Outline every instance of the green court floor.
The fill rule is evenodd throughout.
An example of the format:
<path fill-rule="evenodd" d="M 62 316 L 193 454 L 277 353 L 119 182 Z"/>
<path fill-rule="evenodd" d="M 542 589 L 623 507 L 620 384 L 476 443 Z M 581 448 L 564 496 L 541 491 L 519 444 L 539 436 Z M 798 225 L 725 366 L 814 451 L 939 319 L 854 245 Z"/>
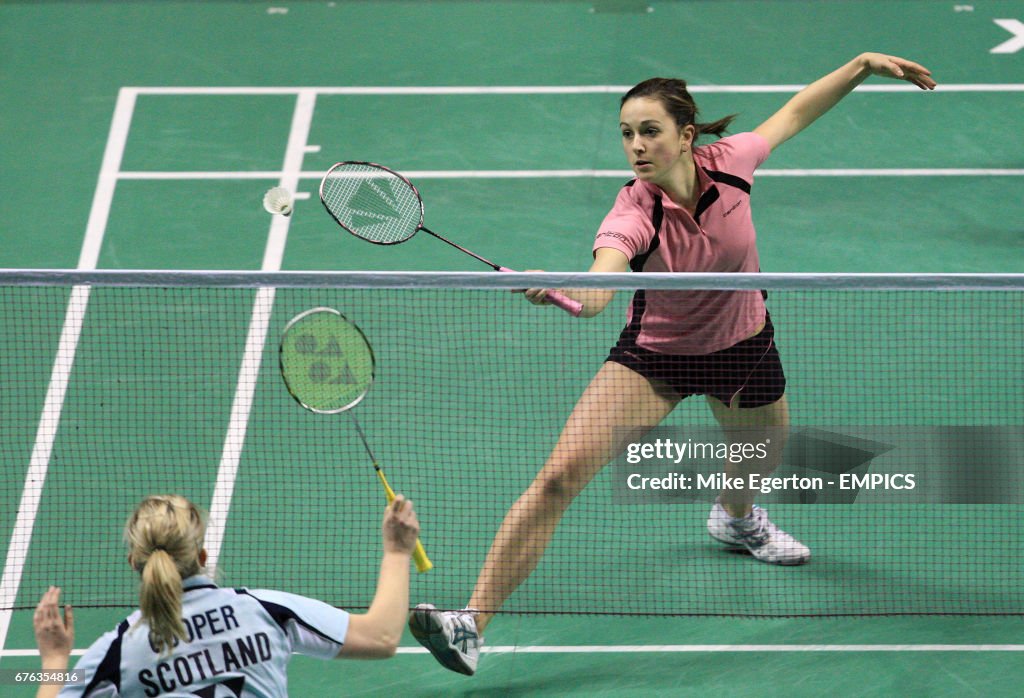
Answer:
<path fill-rule="evenodd" d="M 480 271 L 477 263 L 422 235 L 397 248 L 374 248 L 343 234 L 320 209 L 315 190 L 320 174 L 337 160 L 371 160 L 417 174 L 428 226 L 513 269 L 585 270 L 594 232 L 628 175 L 615 118 L 620 90 L 654 74 L 687 78 L 706 120 L 737 112 L 736 130 L 752 129 L 805 84 L 867 50 L 904 55 L 930 67 L 941 88 L 925 95 L 875 78 L 767 161 L 753 192 L 762 270 L 769 272 L 1024 272 L 1024 86 L 1021 82 L 1023 52 L 991 53 L 1014 35 L 993 20 L 1024 17 L 1024 3 L 741 1 L 339 2 L 10 2 L 0 5 L 0 125 L 12 191 L 0 201 L 0 268 Z M 604 616 L 600 601 L 620 595 L 637 605 L 696 583 L 671 562 L 662 570 L 581 582 L 572 615 L 505 615 L 493 624 L 480 674 L 471 679 L 446 673 L 408 637 L 390 662 L 320 664 L 297 657 L 290 673 L 292 695 L 701 696 L 730 691 L 785 696 L 935 696 L 1016 695 L 1021 618 L 955 616 L 803 618 Z M 116 534 L 138 488 L 183 488 L 174 472 L 133 467 L 171 455 L 199 463 L 186 493 L 201 502 L 210 499 L 246 327 L 201 339 L 205 389 L 217 395 L 189 418 L 158 423 L 132 402 L 135 395 L 190 404 L 158 371 L 188 376 L 195 338 L 166 328 L 253 301 L 250 291 L 198 305 L 149 297 L 145 319 L 119 326 L 117 292 L 95 290 L 54 454 L 59 462 L 92 448 L 82 471 L 52 469 L 6 635 L 0 637 L 0 671 L 35 667 L 30 610 L 64 546 L 85 539 L 97 547 L 65 553 L 86 576 L 122 554 Z M 306 478 L 281 478 L 274 470 L 292 457 L 317 458 L 319 444 L 345 444 L 343 425 L 311 424 L 273 384 L 269 349 L 248 436 L 263 459 L 243 460 L 238 511 L 256 511 L 269 486 L 278 492 L 279 522 L 229 528 L 228 551 L 259 551 L 282 565 L 266 577 L 232 581 L 306 589 L 302 571 L 334 564 L 309 548 Z M 69 291 L 6 291 L 0 326 L 13 387 L 0 394 L 4 431 L 0 525 L 12 531 L 54 356 L 33 349 L 57 344 Z M 593 369 L 589 363 L 558 377 L 556 398 L 511 427 L 481 401 L 477 423 L 461 423 L 455 409 L 440 422 L 476 446 L 493 430 L 511 444 L 523 428 L 532 438 L 516 472 L 468 509 L 491 525 L 472 532 L 447 571 L 439 567 L 446 591 L 466 593 L 506 499 L 522 485 Z M 990 423 L 1019 425 L 1019 380 L 980 360 L 969 365 L 982 390 L 963 397 L 918 369 L 908 370 L 900 386 L 933 385 L 941 400 L 921 390 L 867 414 L 850 407 L 840 418 L 863 424 L 873 419 L 931 424 L 983 412 Z M 916 584 L 901 563 L 881 552 L 870 565 L 833 579 L 828 564 L 788 586 L 761 569 L 748 573 L 765 587 L 807 593 L 814 613 L 876 584 Z M 426 413 L 455 370 L 422 376 L 400 374 L 365 406 L 367 426 L 384 432 L 404 385 L 415 383 L 410 433 L 428 434 L 438 415 Z M 837 379 L 868 397 L 873 393 L 867 359 L 831 376 L 825 361 L 794 346 L 790 370 L 806 388 L 792 398 L 808 422 Z M 590 361 L 610 343 L 624 305 L 582 331 L 547 313 L 540 321 L 518 306 L 494 316 L 583 349 Z M 159 337 L 167 358 L 151 366 L 128 355 L 90 364 L 121 331 Z M 265 189 L 285 179 L 304 195 L 276 244 L 260 200 Z M 396 353 L 416 351 L 420 330 L 441 343 L 446 327 L 388 326 L 366 307 L 361 317 Z M 423 499 L 424 518 L 447 522 L 444 484 L 428 473 L 408 473 L 403 483 Z M 76 646 L 82 649 L 124 615 L 125 608 L 81 608 Z M 465 342 L 483 356 L 476 371 L 499 371 L 510 338 L 497 327 Z M 1015 554 L 998 535 L 1001 520 L 982 519 L 972 533 L 998 543 L 981 552 L 984 563 L 1011 571 Z M 695 599 L 732 594 L 746 560 L 717 560 L 725 589 L 704 578 L 691 588 Z M 927 340 L 929 324 L 942 324 L 942 307 L 921 305 L 922 314 L 898 336 L 909 342 Z M 829 327 L 789 324 L 792 339 L 816 340 L 842 321 L 842 308 L 821 305 Z M 696 529 L 655 543 L 697 558 L 708 552 Z M 281 292 L 273 311 L 275 323 L 318 297 Z M 526 608 L 568 572 L 553 566 L 519 600 Z M 407 463 L 420 446 L 383 438 L 382 460 Z M 954 603 L 963 582 L 953 575 L 918 582 Z M 118 376 L 101 407 L 74 386 Z M 349 515 L 325 490 L 317 500 L 324 523 Z M 881 302 L 862 308 L 881 325 L 893 326 L 900 311 Z M 1019 367 L 1019 324 L 995 329 Z M 793 509 L 806 534 L 826 540 L 833 532 Z M 94 497 L 69 527 L 61 502 Z M 796 317 L 799 300 L 779 294 L 772 313 Z M 372 550 L 373 522 L 355 536 L 359 549 Z M 685 405 L 677 419 L 707 419 L 698 406 Z M 7 683 L 0 695 L 29 696 L 32 689 Z M 286 447 L 274 443 L 282 425 L 297 436 Z M 403 317 L 404 296 L 379 317 Z M 469 478 L 459 486 L 483 492 L 489 480 Z M 260 562 L 236 552 L 239 568 L 257 570 Z M 603 533 L 601 525 L 585 519 L 573 531 Z M 577 558 L 583 569 L 598 569 L 592 550 Z M 924 547 L 911 555 L 926 567 L 934 552 Z M 75 574 L 57 582 L 75 599 Z M 128 568 L 113 587 L 131 593 Z M 296 570 L 293 587 L 278 572 L 289 564 Z M 983 591 L 997 604 L 1000 577 Z M 447 444 L 429 443 L 422 449 L 443 456 Z M 102 437 L 84 445 L 71 429 Z"/>

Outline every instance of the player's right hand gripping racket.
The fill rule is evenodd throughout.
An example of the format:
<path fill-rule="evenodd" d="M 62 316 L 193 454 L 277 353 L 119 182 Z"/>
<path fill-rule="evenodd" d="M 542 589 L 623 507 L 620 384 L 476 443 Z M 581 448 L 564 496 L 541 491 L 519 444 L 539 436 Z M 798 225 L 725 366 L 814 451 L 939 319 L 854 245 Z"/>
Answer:
<path fill-rule="evenodd" d="M 320 199 L 329 213 L 345 230 L 362 239 L 376 244 L 389 245 L 405 242 L 421 230 L 498 271 L 509 272 L 513 270 L 498 265 L 460 246 L 423 226 L 424 206 L 418 190 L 407 178 L 384 166 L 366 162 L 347 161 L 332 165 L 320 183 Z M 544 300 L 578 317 L 582 310 L 582 304 L 556 291 L 547 291 Z"/>
<path fill-rule="evenodd" d="M 362 331 L 339 312 L 331 308 L 320 307 L 311 309 L 299 314 L 288 323 L 283 331 L 279 351 L 280 370 L 287 390 L 298 403 L 312 412 L 326 414 L 346 412 L 351 419 L 383 487 L 389 504 L 394 500 L 395 495 L 373 453 L 358 421 L 350 409 L 356 406 L 367 394 L 373 382 L 375 362 L 371 346 Z M 421 543 L 417 540 L 413 558 L 418 572 L 426 572 L 433 567 Z"/>

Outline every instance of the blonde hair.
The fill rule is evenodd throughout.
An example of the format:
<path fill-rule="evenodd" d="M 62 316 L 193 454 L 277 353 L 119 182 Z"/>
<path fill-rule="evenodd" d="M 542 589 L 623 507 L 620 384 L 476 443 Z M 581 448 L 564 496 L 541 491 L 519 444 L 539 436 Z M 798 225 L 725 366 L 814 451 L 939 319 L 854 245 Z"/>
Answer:
<path fill-rule="evenodd" d="M 201 571 L 200 557 L 205 533 L 205 517 L 199 509 L 184 497 L 177 495 L 157 495 L 148 497 L 140 503 L 126 524 L 124 535 L 133 568 L 141 574 L 140 607 L 142 618 L 149 624 L 151 645 L 158 651 L 170 651 L 177 640 L 185 641 L 188 637 L 181 617 L 182 597 L 182 580 Z"/>

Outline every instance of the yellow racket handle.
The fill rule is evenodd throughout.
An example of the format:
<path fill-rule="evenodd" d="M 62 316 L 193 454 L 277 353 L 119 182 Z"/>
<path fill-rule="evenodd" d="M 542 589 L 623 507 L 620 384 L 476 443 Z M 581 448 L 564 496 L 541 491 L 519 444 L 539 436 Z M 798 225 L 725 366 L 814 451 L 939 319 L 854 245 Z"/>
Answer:
<path fill-rule="evenodd" d="M 417 539 L 415 549 L 412 556 L 416 567 L 419 573 L 427 572 L 433 568 L 433 564 L 428 557 L 419 539 Z M 386 492 L 387 502 L 390 504 L 395 498 L 395 494 L 388 482 L 382 470 L 378 468 L 376 471 Z"/>

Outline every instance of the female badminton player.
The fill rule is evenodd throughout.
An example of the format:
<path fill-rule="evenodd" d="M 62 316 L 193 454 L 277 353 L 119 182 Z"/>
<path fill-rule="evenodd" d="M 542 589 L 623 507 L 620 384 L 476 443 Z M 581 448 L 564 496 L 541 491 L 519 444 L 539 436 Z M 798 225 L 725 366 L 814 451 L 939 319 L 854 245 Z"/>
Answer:
<path fill-rule="evenodd" d="M 320 601 L 279 591 L 220 588 L 202 572 L 207 558 L 203 545 L 205 522 L 199 510 L 184 497 L 175 495 L 146 497 L 131 516 L 125 530 L 129 564 L 141 575 L 140 608 L 90 646 L 73 671 L 74 678 L 65 685 L 41 685 L 36 696 L 155 696 L 160 695 L 287 696 L 286 668 L 293 652 L 319 658 L 383 658 L 394 656 L 407 616 L 410 558 L 416 544 L 419 525 L 411 502 L 400 495 L 386 508 L 383 523 L 384 552 L 376 594 L 366 614 L 350 614 Z M 59 606 L 60 588 L 52 587 L 42 597 L 35 612 L 34 625 L 44 672 L 65 673 L 74 638 L 73 610 L 67 606 L 62 618 Z"/>
<path fill-rule="evenodd" d="M 664 292 L 639 290 L 633 297 L 626 325 L 614 347 L 572 411 L 553 450 L 537 477 L 509 510 L 495 538 L 466 610 L 443 612 L 428 603 L 417 606 L 410 617 L 411 632 L 448 669 L 471 675 L 476 669 L 483 632 L 495 612 L 536 567 L 566 508 L 602 467 L 669 414 L 682 398 L 702 394 L 727 436 L 741 434 L 745 443 L 771 442 L 763 458 L 725 466 L 729 477 L 771 473 L 780 462 L 788 421 L 785 377 L 762 293 L 755 291 L 704 291 Z M 774 149 L 803 130 L 871 75 L 906 80 L 925 90 L 936 87 L 928 70 L 914 62 L 876 53 L 865 53 L 800 91 L 755 131 L 721 138 L 733 117 L 698 124 L 696 106 L 683 81 L 655 78 L 636 85 L 620 99 L 620 126 L 623 150 L 636 178 L 624 186 L 596 235 L 592 272 L 753 272 L 760 271 L 749 202 L 753 174 Z M 710 513 L 707 532 L 721 543 L 747 550 L 755 560 L 778 565 L 799 565 L 811 558 L 809 548 L 773 524 L 747 489 L 723 490 Z M 588 290 L 566 292 L 584 305 L 584 317 L 603 311 L 614 291 Z M 696 138 L 707 133 L 720 137 L 715 143 L 695 147 Z M 531 302 L 544 303 L 544 290 L 525 291 Z"/>

